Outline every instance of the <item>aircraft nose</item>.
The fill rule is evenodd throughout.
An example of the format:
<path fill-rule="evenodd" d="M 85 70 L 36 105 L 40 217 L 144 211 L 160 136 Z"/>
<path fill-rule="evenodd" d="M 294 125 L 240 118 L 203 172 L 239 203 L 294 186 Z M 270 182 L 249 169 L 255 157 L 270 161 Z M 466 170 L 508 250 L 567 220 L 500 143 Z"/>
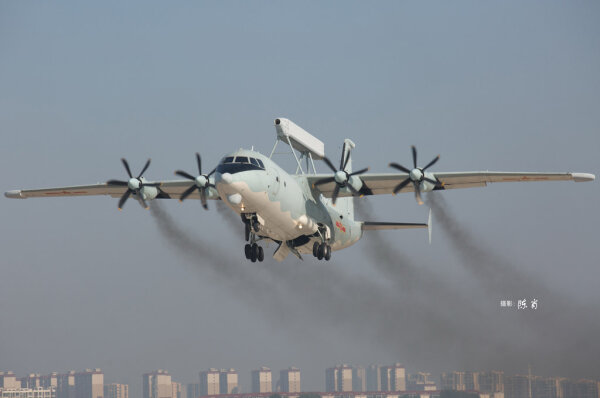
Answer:
<path fill-rule="evenodd" d="M 221 182 L 225 183 L 226 184 L 231 184 L 233 180 L 232 175 L 229 173 L 223 173 L 225 174 L 221 174 L 221 179 L 220 177 Z"/>

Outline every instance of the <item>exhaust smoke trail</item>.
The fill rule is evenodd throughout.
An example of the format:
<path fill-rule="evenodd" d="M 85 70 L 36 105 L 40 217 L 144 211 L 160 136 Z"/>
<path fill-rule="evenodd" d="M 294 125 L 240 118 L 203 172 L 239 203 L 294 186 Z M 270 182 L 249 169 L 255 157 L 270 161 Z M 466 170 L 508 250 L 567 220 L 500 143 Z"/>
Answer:
<path fill-rule="evenodd" d="M 276 291 L 280 288 L 271 282 L 269 275 L 263 270 L 239 266 L 240 260 L 232 257 L 227 253 L 214 245 L 209 244 L 178 226 L 176 222 L 157 201 L 151 205 L 151 213 L 157 223 L 158 228 L 162 236 L 176 249 L 176 253 L 183 255 L 192 265 L 210 273 L 224 283 L 243 299 L 257 307 L 266 308 L 269 315 L 268 319 L 273 322 L 284 321 L 288 318 L 287 312 L 282 309 L 283 304 L 271 299 L 273 294 L 282 295 Z"/>
<path fill-rule="evenodd" d="M 369 258 L 375 260 L 370 264 L 389 281 L 398 286 L 397 299 L 409 306 L 416 308 L 426 314 L 429 322 L 438 325 L 439 339 L 446 339 L 448 345 L 463 353 L 468 351 L 470 346 L 478 346 L 478 351 L 464 357 L 460 364 L 454 363 L 453 366 L 462 365 L 464 369 L 483 368 L 497 368 L 501 365 L 507 369 L 511 366 L 511 362 L 519 351 L 517 346 L 528 343 L 522 339 L 519 344 L 511 344 L 512 340 L 518 341 L 518 330 L 514 327 L 505 326 L 503 333 L 496 338 L 490 339 L 498 325 L 490 318 L 489 305 L 486 309 L 486 300 L 473 296 L 473 289 L 460 278 L 454 278 L 450 275 L 441 276 L 431 270 L 422 263 L 418 264 L 399 250 L 397 245 L 393 245 L 378 231 L 368 231 L 363 238 L 364 244 Z M 356 212 L 362 219 L 375 220 L 375 215 L 372 207 L 363 201 L 357 201 Z M 489 351 L 511 353 L 510 359 L 500 360 L 497 355 L 489 355 Z"/>
<path fill-rule="evenodd" d="M 538 363 L 538 368 L 545 368 L 549 372 L 596 377 L 600 369 L 600 344 L 596 341 L 600 335 L 600 315 L 596 306 L 578 303 L 576 298 L 564 296 L 564 292 L 555 292 L 541 280 L 533 278 L 530 274 L 521 271 L 516 264 L 485 246 L 454 217 L 442 196 L 436 193 L 429 193 L 427 199 L 438 224 L 446 235 L 465 268 L 487 290 L 517 300 L 524 297 L 539 299 L 540 307 L 536 310 L 523 310 L 505 314 L 513 322 L 522 325 L 521 338 L 528 335 L 531 342 L 523 354 L 528 354 L 531 361 Z"/>
<path fill-rule="evenodd" d="M 242 222 L 241 218 L 236 215 L 227 205 L 220 200 L 216 201 L 216 207 L 218 212 L 228 225 L 237 233 L 236 236 L 243 236 L 244 230 L 244 225 Z"/>
<path fill-rule="evenodd" d="M 181 252 L 194 263 L 207 267 L 233 288 L 245 301 L 262 310 L 265 317 L 279 325 L 289 322 L 286 326 L 289 330 L 306 332 L 305 328 L 295 328 L 294 325 L 319 325 L 311 333 L 321 333 L 316 341 L 326 341 L 333 338 L 337 341 L 341 340 L 340 329 L 349 338 L 348 345 L 368 344 L 378 351 L 387 355 L 391 352 L 401 359 L 423 368 L 439 363 L 440 352 L 452 360 L 445 366 L 472 366 L 489 363 L 489 352 L 482 350 L 487 334 L 479 329 L 477 323 L 464 316 L 456 316 L 456 309 L 446 305 L 441 310 L 435 308 L 440 302 L 433 290 L 406 289 L 410 284 L 383 286 L 375 281 L 351 275 L 341 267 L 331 262 L 314 264 L 308 261 L 303 263 L 290 257 L 280 264 L 269 258 L 263 263 L 247 264 L 245 260 L 230 255 L 212 245 L 208 245 L 191 238 L 159 207 L 153 206 L 153 213 L 163 235 Z M 519 351 L 520 343 L 514 344 L 502 336 L 489 347 L 504 352 Z M 294 314 L 286 320 L 282 318 L 282 314 Z M 501 361 L 493 361 L 496 367 L 501 365 Z"/>

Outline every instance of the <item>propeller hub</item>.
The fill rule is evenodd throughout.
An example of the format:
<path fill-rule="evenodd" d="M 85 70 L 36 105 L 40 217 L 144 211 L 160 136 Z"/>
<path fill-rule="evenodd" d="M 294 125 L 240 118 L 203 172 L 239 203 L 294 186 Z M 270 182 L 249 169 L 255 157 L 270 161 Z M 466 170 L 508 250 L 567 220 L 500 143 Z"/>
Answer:
<path fill-rule="evenodd" d="M 424 176 L 422 170 L 418 169 L 419 168 L 415 168 L 410 171 L 410 176 L 411 180 L 416 181 L 418 181 L 417 182 L 422 180 Z"/>
<path fill-rule="evenodd" d="M 346 172 L 341 170 L 335 173 L 334 178 L 337 183 L 341 185 L 345 184 L 348 180 L 348 176 Z"/>
<path fill-rule="evenodd" d="M 198 187 L 203 188 L 209 183 L 208 178 L 204 175 L 200 175 L 195 178 L 195 183 Z"/>
<path fill-rule="evenodd" d="M 136 190 L 140 189 L 141 185 L 142 185 L 140 180 L 136 178 L 130 178 L 128 182 L 128 188 L 131 190 Z"/>

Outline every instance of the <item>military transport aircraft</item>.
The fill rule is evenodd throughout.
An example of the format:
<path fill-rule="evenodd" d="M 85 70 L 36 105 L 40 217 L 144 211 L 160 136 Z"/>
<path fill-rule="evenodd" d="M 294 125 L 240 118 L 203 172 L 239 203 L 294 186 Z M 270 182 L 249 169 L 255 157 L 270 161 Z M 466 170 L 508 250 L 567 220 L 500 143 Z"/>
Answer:
<path fill-rule="evenodd" d="M 431 214 L 428 223 L 410 223 L 358 221 L 354 219 L 353 196 L 372 195 L 413 192 L 418 203 L 422 204 L 421 193 L 437 190 L 478 187 L 484 187 L 487 183 L 568 180 L 579 182 L 595 180 L 595 175 L 586 173 L 542 173 L 520 172 L 432 172 L 427 170 L 438 161 L 439 155 L 422 168 L 418 166 L 416 148 L 412 147 L 412 169 L 393 162 L 388 165 L 400 172 L 367 174 L 368 168 L 352 171 L 351 152 L 356 145 L 348 138 L 344 142 L 338 168 L 325 156 L 324 143 L 288 119 L 278 117 L 275 122 L 277 137 L 269 158 L 253 150 L 240 149 L 224 156 L 215 169 L 203 174 L 200 154 L 196 154 L 198 173 L 192 174 L 179 170 L 174 173 L 185 179 L 166 181 L 148 181 L 143 175 L 150 165 L 149 159 L 138 175 L 134 176 L 126 159 L 121 159 L 128 175 L 128 180 L 110 180 L 102 184 L 27 190 L 15 190 L 4 193 L 10 198 L 108 195 L 119 199 L 118 206 L 119 210 L 131 196 L 147 209 L 149 201 L 156 199 L 199 199 L 206 210 L 208 200 L 221 200 L 242 218 L 245 228 L 245 257 L 253 262 L 264 260 L 264 249 L 258 243 L 272 241 L 279 244 L 272 257 L 281 262 L 290 252 L 301 259 L 301 253 L 311 253 L 320 260 L 330 260 L 332 251 L 344 249 L 357 242 L 367 230 L 427 228 L 431 225 Z M 280 140 L 288 145 L 298 165 L 294 174 L 287 173 L 271 159 Z M 323 160 L 331 170 L 333 174 L 317 174 L 313 160 Z"/>

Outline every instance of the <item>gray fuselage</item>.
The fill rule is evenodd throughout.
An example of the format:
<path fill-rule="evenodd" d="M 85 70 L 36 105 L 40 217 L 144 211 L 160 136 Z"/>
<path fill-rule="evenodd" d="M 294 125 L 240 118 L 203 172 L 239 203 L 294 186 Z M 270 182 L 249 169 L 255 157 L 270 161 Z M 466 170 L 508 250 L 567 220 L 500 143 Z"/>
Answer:
<path fill-rule="evenodd" d="M 362 236 L 361 224 L 354 221 L 353 213 L 352 198 L 339 198 L 335 206 L 331 206 L 331 201 L 310 187 L 304 175 L 290 175 L 267 157 L 255 151 L 241 149 L 223 157 L 213 178 L 220 198 L 234 211 L 239 214 L 254 214 L 260 223 L 260 236 L 276 241 L 293 241 L 298 252 L 307 253 L 312 251 L 313 241 L 322 241 L 320 235 L 327 235 L 332 250 L 340 250 L 357 242 Z M 316 229 L 322 233 L 315 233 Z"/>

